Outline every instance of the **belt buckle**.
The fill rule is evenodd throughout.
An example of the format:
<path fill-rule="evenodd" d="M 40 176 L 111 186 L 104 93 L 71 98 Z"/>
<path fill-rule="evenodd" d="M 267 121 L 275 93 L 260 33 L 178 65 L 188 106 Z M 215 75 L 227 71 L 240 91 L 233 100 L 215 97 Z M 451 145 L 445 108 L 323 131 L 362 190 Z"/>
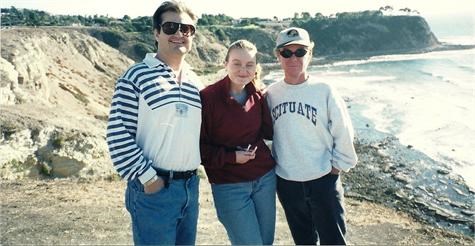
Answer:
<path fill-rule="evenodd" d="M 189 170 L 184 172 L 184 177 L 187 179 L 189 179 L 193 176 L 194 172 L 192 169 L 191 171 Z"/>
<path fill-rule="evenodd" d="M 170 171 L 169 172 L 169 180 L 173 180 L 174 175 L 174 171 L 172 170 Z"/>

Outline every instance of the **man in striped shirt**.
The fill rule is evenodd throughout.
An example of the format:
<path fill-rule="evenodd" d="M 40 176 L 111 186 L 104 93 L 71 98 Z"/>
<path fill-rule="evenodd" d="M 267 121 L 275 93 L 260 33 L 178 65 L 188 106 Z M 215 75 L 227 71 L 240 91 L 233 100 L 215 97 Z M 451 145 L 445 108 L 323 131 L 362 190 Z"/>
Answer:
<path fill-rule="evenodd" d="M 131 215 L 134 243 L 142 245 L 152 244 L 156 245 L 169 244 L 191 245 L 195 244 L 198 213 L 198 195 L 199 179 L 196 175 L 196 170 L 201 162 L 199 148 L 199 143 L 201 120 L 201 104 L 199 92 L 202 86 L 197 77 L 183 59 L 191 49 L 197 17 L 190 9 L 181 3 L 166 1 L 159 6 L 153 17 L 153 28 L 158 50 L 156 54 L 147 54 L 143 61 L 130 67 L 117 81 L 111 107 L 107 132 L 107 141 L 112 161 L 120 176 L 128 181 L 126 193 L 126 207 Z"/>

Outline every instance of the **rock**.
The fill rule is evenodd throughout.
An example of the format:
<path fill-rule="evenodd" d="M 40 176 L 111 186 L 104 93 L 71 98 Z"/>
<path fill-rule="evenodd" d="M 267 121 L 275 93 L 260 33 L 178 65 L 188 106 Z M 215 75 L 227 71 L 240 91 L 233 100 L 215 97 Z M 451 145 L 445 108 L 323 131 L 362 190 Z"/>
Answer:
<path fill-rule="evenodd" d="M 433 190 L 433 189 L 429 187 L 430 188 L 426 188 L 425 186 L 418 186 L 417 188 L 424 191 L 424 192 L 430 196 L 433 196 L 434 191 Z"/>
<path fill-rule="evenodd" d="M 395 180 L 400 182 L 404 184 L 406 184 L 410 183 L 410 181 L 409 177 L 405 176 L 407 175 L 399 174 L 394 174 L 393 177 Z"/>
<path fill-rule="evenodd" d="M 403 190 L 399 190 L 395 192 L 396 197 L 398 197 L 400 199 L 407 198 L 407 196 Z"/>
<path fill-rule="evenodd" d="M 453 207 L 463 208 L 467 208 L 465 204 L 458 202 L 454 201 L 450 201 L 449 204 Z"/>
<path fill-rule="evenodd" d="M 439 169 L 438 168 L 437 173 L 444 175 L 446 175 L 450 173 L 448 170 Z"/>
<path fill-rule="evenodd" d="M 427 202 L 426 202 L 420 198 L 416 198 L 415 200 L 414 198 L 414 203 L 424 208 L 426 208 L 430 209 L 430 207 Z"/>
<path fill-rule="evenodd" d="M 464 195 L 464 196 L 467 194 L 463 193 L 463 191 L 462 191 L 456 187 L 452 187 L 455 192 L 460 195 Z"/>
<path fill-rule="evenodd" d="M 384 162 L 381 168 L 382 172 L 386 173 L 390 173 L 392 169 L 390 168 L 394 167 L 390 164 L 392 163 L 385 162 L 385 164 Z"/>
<path fill-rule="evenodd" d="M 442 203 L 449 203 L 452 201 L 446 197 L 436 196 L 436 200 Z"/>
<path fill-rule="evenodd" d="M 51 159 L 51 164 L 50 162 L 51 170 L 51 175 L 55 177 L 59 177 L 61 178 L 68 177 L 76 175 L 85 167 L 85 163 L 67 157 L 59 156 L 53 156 Z"/>
<path fill-rule="evenodd" d="M 475 214 L 475 212 L 470 210 L 461 210 L 460 212 L 465 215 L 470 216 L 474 216 Z"/>
<path fill-rule="evenodd" d="M 345 197 L 349 197 L 358 199 L 370 201 L 374 202 L 374 199 L 368 196 L 365 196 L 355 192 L 347 192 L 346 194 L 345 192 Z"/>

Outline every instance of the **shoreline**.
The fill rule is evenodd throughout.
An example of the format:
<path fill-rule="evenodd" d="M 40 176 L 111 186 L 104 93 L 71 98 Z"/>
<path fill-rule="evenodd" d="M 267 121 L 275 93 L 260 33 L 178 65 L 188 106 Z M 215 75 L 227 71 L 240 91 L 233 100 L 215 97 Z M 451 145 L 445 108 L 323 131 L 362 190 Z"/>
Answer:
<path fill-rule="evenodd" d="M 443 51 L 460 50 L 474 49 L 475 45 L 467 45 L 457 44 L 441 43 L 441 44 L 431 47 L 422 48 L 418 49 L 411 49 L 391 50 L 372 52 L 366 52 L 350 54 L 322 56 L 322 59 L 317 59 L 312 61 L 310 65 L 328 65 L 337 62 L 352 60 L 366 60 L 378 56 L 399 55 L 422 54 L 433 52 Z"/>
<path fill-rule="evenodd" d="M 385 51 L 371 52 L 366 52 L 350 54 L 334 55 L 314 56 L 309 66 L 330 65 L 339 62 L 355 60 L 367 60 L 373 57 L 381 56 L 396 55 L 424 54 L 426 53 L 442 51 L 449 51 L 462 50 L 475 49 L 475 45 L 454 44 L 446 43 L 442 43 L 436 46 L 419 49 L 390 50 Z M 262 67 L 262 71 L 261 78 L 262 79 L 268 74 L 273 71 L 280 69 L 279 63 L 276 62 L 272 63 L 259 63 Z M 204 74 L 205 76 L 208 74 Z"/>
<path fill-rule="evenodd" d="M 400 143 L 397 137 L 368 128 L 369 129 L 356 129 L 357 137 L 355 144 L 359 159 L 358 166 L 343 175 L 343 181 L 345 189 L 345 197 L 373 202 L 410 214 L 416 220 L 433 226 L 474 238 L 475 234 L 473 220 L 474 213 L 473 209 L 473 199 L 475 191 L 468 186 L 461 177 L 452 173 L 450 167 L 443 163 L 435 161 L 423 153 Z"/>

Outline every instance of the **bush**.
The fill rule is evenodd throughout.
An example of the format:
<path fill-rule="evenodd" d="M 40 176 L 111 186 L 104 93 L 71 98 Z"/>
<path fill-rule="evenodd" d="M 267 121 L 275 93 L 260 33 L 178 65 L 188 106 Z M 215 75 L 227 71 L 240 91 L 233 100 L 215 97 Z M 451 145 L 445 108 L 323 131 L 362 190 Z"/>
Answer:
<path fill-rule="evenodd" d="M 111 31 L 107 30 L 109 31 L 104 31 L 102 34 L 102 38 L 103 42 L 104 42 L 110 46 L 117 49 L 118 48 L 119 48 L 121 41 L 125 40 L 120 33 L 119 33 L 115 31 Z"/>

